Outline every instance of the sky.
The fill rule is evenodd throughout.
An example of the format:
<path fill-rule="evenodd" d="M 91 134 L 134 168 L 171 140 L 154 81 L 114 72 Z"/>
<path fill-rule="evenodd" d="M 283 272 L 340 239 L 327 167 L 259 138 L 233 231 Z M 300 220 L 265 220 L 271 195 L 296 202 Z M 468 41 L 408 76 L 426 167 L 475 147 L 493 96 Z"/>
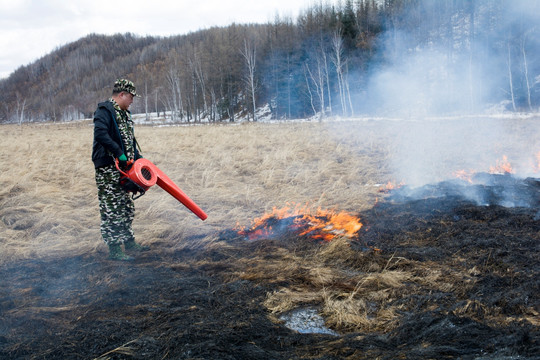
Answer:
<path fill-rule="evenodd" d="M 272 22 L 276 15 L 295 19 L 301 10 L 308 8 L 314 1 L 310 0 L 274 0 L 270 1 L 244 0 L 123 0 L 118 1 L 104 0 L 0 0 L 0 79 L 7 77 L 20 66 L 29 64 L 59 47 L 92 33 L 101 34 L 110 34 L 130 32 L 142 36 L 149 35 L 160 36 L 179 35 L 216 26 L 226 26 L 233 23 L 259 23 Z"/>

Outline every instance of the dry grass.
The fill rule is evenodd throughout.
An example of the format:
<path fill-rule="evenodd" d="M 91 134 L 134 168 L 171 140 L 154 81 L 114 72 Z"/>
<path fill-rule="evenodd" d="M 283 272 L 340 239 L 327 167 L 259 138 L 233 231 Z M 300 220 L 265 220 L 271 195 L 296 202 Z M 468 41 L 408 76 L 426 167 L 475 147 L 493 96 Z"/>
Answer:
<path fill-rule="evenodd" d="M 179 249 L 186 247 L 227 252 L 227 244 L 219 240 L 219 231 L 233 228 L 237 222 L 244 225 L 275 206 L 280 207 L 288 203 L 308 203 L 312 206 L 356 212 L 370 208 L 381 195 L 376 185 L 396 180 L 391 165 L 402 156 L 398 147 L 403 144 L 403 133 L 410 130 L 408 125 L 387 121 L 357 122 L 223 125 L 155 128 L 140 126 L 135 129 L 144 156 L 156 164 L 210 215 L 204 223 L 157 186 L 136 202 L 137 211 L 134 229 L 139 242 Z M 99 216 L 93 166 L 90 159 L 93 127 L 89 121 L 75 124 L 9 125 L 0 126 L 0 238 L 0 265 L 21 259 L 100 252 L 106 253 L 99 231 Z M 232 270 L 229 276 L 257 282 L 290 284 L 268 294 L 265 306 L 276 315 L 304 304 L 320 304 L 329 325 L 340 330 L 384 330 L 394 326 L 399 308 L 385 306 L 411 283 L 445 291 L 451 291 L 450 279 L 464 274 L 442 274 L 436 264 L 420 265 L 404 259 L 380 256 L 377 252 L 360 253 L 351 249 L 348 239 L 342 238 L 308 252 L 296 253 L 287 248 L 275 247 L 275 256 L 270 259 L 256 252 L 242 264 Z M 531 136 L 530 126 L 518 120 L 510 124 L 509 139 L 493 144 L 494 148 L 520 153 L 523 148 L 515 148 L 516 139 L 529 139 L 520 145 L 531 148 L 540 143 L 537 135 Z M 455 154 L 455 164 L 481 167 L 489 164 L 474 163 L 469 157 L 465 163 L 461 154 L 472 149 L 470 145 Z M 469 303 L 460 311 L 483 316 L 486 312 L 482 303 Z M 183 241 L 199 234 L 196 241 Z"/>
<path fill-rule="evenodd" d="M 210 215 L 208 220 L 203 223 L 164 191 L 156 187 L 136 202 L 137 211 L 134 229 L 138 239 L 144 243 L 151 243 L 159 239 L 181 239 L 194 233 L 210 234 L 217 230 L 234 227 L 237 221 L 244 224 L 275 206 L 283 206 L 287 202 L 310 202 L 313 206 L 338 207 L 343 210 L 356 211 L 371 205 L 377 195 L 376 188 L 364 185 L 385 181 L 385 170 L 375 165 L 376 161 L 341 143 L 323 124 L 302 124 L 252 124 L 237 126 L 204 126 L 157 128 L 139 126 L 136 130 L 144 155 L 158 166 Z M 24 258 L 40 257 L 58 253 L 86 253 L 104 248 L 100 240 L 98 207 L 93 168 L 90 158 L 92 139 L 92 123 L 85 122 L 65 125 L 49 124 L 45 125 L 1 126 L 0 131 L 3 141 L 0 145 L 0 240 L 1 262 Z M 364 146 L 373 148 L 373 140 L 369 139 Z M 170 243 L 172 247 L 184 245 L 178 243 Z"/>
<path fill-rule="evenodd" d="M 393 270 L 383 267 L 382 257 L 375 252 L 363 253 L 351 250 L 348 238 L 338 238 L 316 251 L 305 254 L 302 258 L 291 259 L 289 266 L 273 272 L 283 279 L 295 279 L 296 283 L 269 293 L 265 305 L 274 315 L 273 319 L 277 321 L 278 316 L 300 306 L 318 305 L 325 317 L 327 325 L 341 331 L 387 331 L 397 323 L 397 307 L 387 305 L 401 293 L 413 291 L 404 289 L 406 283 L 416 283 L 426 285 L 426 281 L 414 271 Z M 336 261 L 342 254 L 345 261 Z"/>

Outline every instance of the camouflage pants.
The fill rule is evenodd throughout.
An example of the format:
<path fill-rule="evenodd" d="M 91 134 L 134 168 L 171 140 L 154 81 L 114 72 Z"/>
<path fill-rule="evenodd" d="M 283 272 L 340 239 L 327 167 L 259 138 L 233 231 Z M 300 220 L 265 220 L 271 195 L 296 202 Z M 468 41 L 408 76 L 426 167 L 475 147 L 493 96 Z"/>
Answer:
<path fill-rule="evenodd" d="M 119 184 L 120 174 L 114 165 L 110 165 L 96 169 L 95 175 L 97 187 L 101 219 L 101 226 L 100 226 L 102 237 L 107 245 L 117 244 L 121 244 L 129 240 L 134 240 L 134 236 L 132 226 L 135 210 L 133 199 L 129 193 L 123 190 Z"/>

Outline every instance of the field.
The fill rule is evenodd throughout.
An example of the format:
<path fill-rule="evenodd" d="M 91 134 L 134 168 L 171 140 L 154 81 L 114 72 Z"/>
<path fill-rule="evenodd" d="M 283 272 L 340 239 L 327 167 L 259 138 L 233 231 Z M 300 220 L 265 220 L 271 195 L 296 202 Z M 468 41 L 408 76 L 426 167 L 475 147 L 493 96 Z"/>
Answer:
<path fill-rule="evenodd" d="M 156 185 L 137 201 L 134 229 L 138 241 L 152 248 L 129 263 L 107 261 L 107 249 L 100 236 L 97 194 L 91 160 L 92 123 L 16 125 L 1 125 L 0 168 L 0 359 L 124 359 L 427 359 L 533 359 L 540 351 L 539 319 L 540 161 L 540 118 L 453 119 L 424 121 L 373 120 L 155 127 L 139 125 L 135 131 L 144 156 L 160 168 L 209 215 L 204 223 Z M 334 231 L 332 241 L 323 241 L 295 226 L 300 216 L 295 211 L 278 213 L 282 208 L 301 209 L 321 220 L 319 209 L 333 213 L 345 212 L 363 223 L 353 236 Z M 474 170 L 492 182 L 472 185 L 498 199 L 510 188 L 523 195 L 517 206 L 492 202 L 479 204 L 450 190 L 447 181 Z M 287 327 L 282 316 L 302 308 L 315 308 L 335 334 L 298 332 Z M 253 220 L 278 209 L 266 221 L 275 228 L 259 236 Z M 513 163 L 512 173 L 487 174 L 488 170 L 502 168 L 506 161 Z M 422 196 L 411 196 L 413 187 L 422 189 Z M 467 180 L 460 180 L 458 188 L 470 188 Z M 389 183 L 399 186 L 391 191 Z"/>

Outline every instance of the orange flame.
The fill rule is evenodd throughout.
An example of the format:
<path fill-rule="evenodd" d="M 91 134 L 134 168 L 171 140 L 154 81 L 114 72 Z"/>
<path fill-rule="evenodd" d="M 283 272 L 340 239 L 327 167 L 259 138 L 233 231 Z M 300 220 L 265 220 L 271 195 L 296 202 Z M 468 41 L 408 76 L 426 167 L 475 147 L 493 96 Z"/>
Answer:
<path fill-rule="evenodd" d="M 405 184 L 402 182 L 398 184 L 394 182 L 390 181 L 388 183 L 380 187 L 378 191 L 382 193 L 387 193 L 393 190 L 401 187 Z"/>
<path fill-rule="evenodd" d="M 496 161 L 496 166 L 489 166 L 489 174 L 511 174 L 515 173 L 515 172 L 510 163 L 506 155 L 505 154 L 502 158 Z M 473 178 L 477 172 L 473 170 L 465 170 L 464 169 L 453 172 L 453 176 L 460 179 L 464 180 L 470 183 L 474 183 Z M 540 161 L 540 152 L 538 155 Z M 539 164 L 539 170 L 540 168 L 540 163 Z"/>
<path fill-rule="evenodd" d="M 457 178 L 461 179 L 470 183 L 474 183 L 472 179 L 475 173 L 474 171 L 470 170 L 469 171 L 465 170 L 458 170 L 453 173 L 453 175 Z"/>
<path fill-rule="evenodd" d="M 507 156 L 503 156 L 502 160 L 497 160 L 496 165 L 497 166 L 490 166 L 490 169 L 489 173 L 492 174 L 509 174 L 514 173 L 512 167 L 508 161 Z"/>
<path fill-rule="evenodd" d="M 319 208 L 314 212 L 310 211 L 307 204 L 302 206 L 298 204 L 293 206 L 289 205 L 280 209 L 274 208 L 271 212 L 253 220 L 249 229 L 241 228 L 237 227 L 236 229 L 240 235 L 246 236 L 250 240 L 269 238 L 279 234 L 282 231 L 293 231 L 297 232 L 299 236 L 307 236 L 314 239 L 330 241 L 337 236 L 354 237 L 363 226 L 358 218 L 344 211 L 339 212 Z"/>

